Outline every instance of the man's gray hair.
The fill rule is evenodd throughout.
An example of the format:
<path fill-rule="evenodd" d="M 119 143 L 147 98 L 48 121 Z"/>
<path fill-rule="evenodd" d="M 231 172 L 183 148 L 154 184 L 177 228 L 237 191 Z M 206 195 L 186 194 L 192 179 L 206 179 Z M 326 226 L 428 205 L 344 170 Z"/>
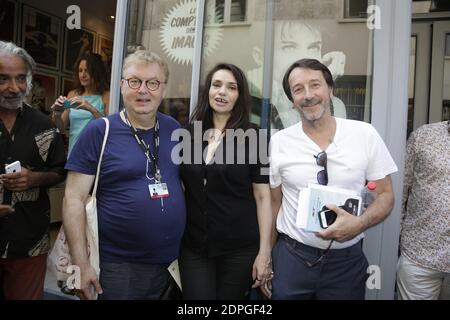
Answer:
<path fill-rule="evenodd" d="M 26 66 L 27 78 L 27 87 L 26 94 L 28 95 L 32 88 L 32 80 L 33 72 L 35 68 L 35 62 L 33 58 L 28 54 L 26 50 L 22 48 L 11 42 L 0 41 L 0 54 L 16 55 L 21 58 L 24 62 Z"/>
<path fill-rule="evenodd" d="M 164 81 L 167 82 L 169 77 L 169 71 L 167 63 L 159 56 L 151 51 L 145 50 L 138 50 L 130 54 L 125 58 L 123 64 L 122 73 L 123 75 L 125 71 L 132 63 L 139 64 L 147 64 L 154 63 L 158 64 L 161 68 L 165 77 Z"/>

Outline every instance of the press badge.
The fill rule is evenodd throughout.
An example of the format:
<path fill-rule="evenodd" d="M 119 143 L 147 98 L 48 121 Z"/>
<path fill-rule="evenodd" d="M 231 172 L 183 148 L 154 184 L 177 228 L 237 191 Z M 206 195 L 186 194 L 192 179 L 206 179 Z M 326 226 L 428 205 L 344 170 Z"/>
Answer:
<path fill-rule="evenodd" d="M 155 184 L 150 184 L 149 186 L 149 190 L 151 198 L 154 199 L 164 198 L 169 196 L 169 193 L 168 188 L 166 183 L 157 183 Z"/>

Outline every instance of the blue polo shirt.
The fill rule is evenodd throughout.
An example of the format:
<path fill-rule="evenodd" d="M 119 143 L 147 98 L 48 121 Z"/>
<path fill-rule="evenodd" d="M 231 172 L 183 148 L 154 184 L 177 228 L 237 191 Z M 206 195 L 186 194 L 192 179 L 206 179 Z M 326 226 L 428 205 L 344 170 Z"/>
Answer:
<path fill-rule="evenodd" d="M 155 183 L 150 165 L 147 165 L 147 158 L 128 126 L 121 120 L 119 113 L 109 116 L 110 130 L 102 162 L 97 194 L 100 258 L 101 262 L 120 262 L 160 264 L 171 262 L 178 257 L 179 247 L 186 223 L 186 210 L 184 197 L 179 176 L 179 167 L 171 159 L 171 151 L 178 141 L 171 141 L 171 133 L 180 126 L 177 121 L 161 113 L 157 114 L 160 125 L 160 141 L 158 165 L 161 171 L 163 182 L 167 184 L 170 196 L 163 199 L 163 205 L 160 199 L 151 199 L 149 185 Z M 105 123 L 101 118 L 89 123 L 74 146 L 65 169 L 89 175 L 95 175 L 105 129 Z M 154 129 L 137 131 L 154 153 Z"/>

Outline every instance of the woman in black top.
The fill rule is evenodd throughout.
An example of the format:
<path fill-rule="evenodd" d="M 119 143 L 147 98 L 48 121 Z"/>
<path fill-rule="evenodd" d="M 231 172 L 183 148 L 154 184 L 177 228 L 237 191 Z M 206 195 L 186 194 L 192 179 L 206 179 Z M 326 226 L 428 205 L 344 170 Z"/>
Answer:
<path fill-rule="evenodd" d="M 214 67 L 207 76 L 205 85 L 199 99 L 199 103 L 192 117 L 190 127 L 190 141 L 183 141 L 183 162 L 181 166 L 181 175 L 185 188 L 187 207 L 187 225 L 182 244 L 181 255 L 179 260 L 184 299 L 244 299 L 250 287 L 258 287 L 271 274 L 270 237 L 272 219 L 268 170 L 268 161 L 261 164 L 259 143 L 262 143 L 261 153 L 267 155 L 267 136 L 260 136 L 260 131 L 249 122 L 251 99 L 245 75 L 239 68 L 231 64 L 221 63 Z"/>

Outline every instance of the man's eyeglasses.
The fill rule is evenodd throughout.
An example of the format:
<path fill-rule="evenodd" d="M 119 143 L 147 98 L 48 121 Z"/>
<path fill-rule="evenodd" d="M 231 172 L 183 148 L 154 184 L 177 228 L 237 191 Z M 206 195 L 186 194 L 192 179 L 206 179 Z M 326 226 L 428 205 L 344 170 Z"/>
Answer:
<path fill-rule="evenodd" d="M 327 161 L 327 153 L 324 151 L 322 151 L 315 156 L 317 165 L 324 167 L 324 169 L 318 172 L 317 175 L 317 180 L 320 185 L 327 185 L 328 183 Z M 333 241 L 334 240 L 331 240 L 328 246 L 319 257 L 318 259 L 317 259 L 313 262 L 306 261 L 307 266 L 310 268 L 314 267 L 316 265 L 322 261 L 328 253 L 332 245 Z"/>
<path fill-rule="evenodd" d="M 328 183 L 327 161 L 327 153 L 324 151 L 322 151 L 315 156 L 317 165 L 324 167 L 324 169 L 318 172 L 317 175 L 317 180 L 320 185 L 327 185 Z"/>
<path fill-rule="evenodd" d="M 152 79 L 144 81 L 142 80 L 137 78 L 130 78 L 128 79 L 122 79 L 125 80 L 127 82 L 128 86 L 132 89 L 139 89 L 141 86 L 143 82 L 145 82 L 146 87 L 151 91 L 155 91 L 160 87 L 161 83 L 165 83 L 166 82 L 161 82 L 155 79 Z"/>

